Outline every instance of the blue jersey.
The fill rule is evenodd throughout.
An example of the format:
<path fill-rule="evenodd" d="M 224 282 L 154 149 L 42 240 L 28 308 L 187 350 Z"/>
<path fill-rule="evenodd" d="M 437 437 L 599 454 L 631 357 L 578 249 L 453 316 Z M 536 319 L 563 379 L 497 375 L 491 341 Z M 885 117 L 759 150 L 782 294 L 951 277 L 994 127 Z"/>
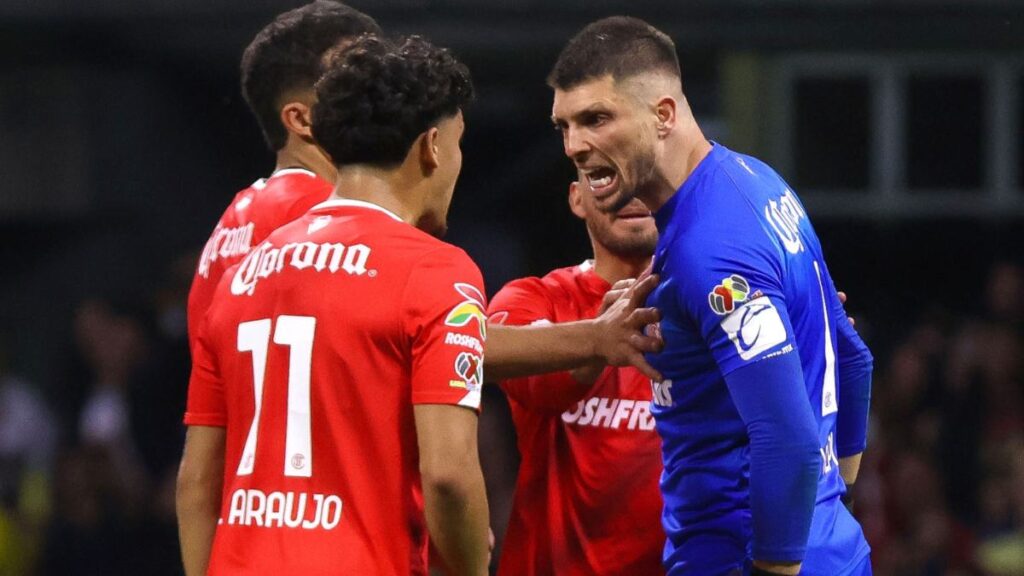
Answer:
<path fill-rule="evenodd" d="M 844 489 L 835 448 L 837 401 L 837 356 L 845 347 L 837 344 L 847 320 L 822 255 L 821 246 L 800 201 L 783 180 L 764 163 L 716 144 L 676 193 L 655 215 L 660 235 L 653 271 L 661 275 L 661 283 L 647 302 L 661 311 L 660 329 L 667 348 L 647 358 L 666 378 L 655 385 L 653 412 L 663 444 L 663 520 L 668 538 L 664 559 L 670 574 L 736 574 L 749 569 L 754 525 L 750 501 L 750 444 L 747 428 L 726 381 L 730 373 L 764 360 L 797 354 L 804 382 L 795 401 L 809 403 L 816 423 L 820 465 L 809 542 L 793 542 L 804 562 L 803 574 L 847 574 L 851 566 L 862 561 L 869 551 L 859 527 L 838 501 Z M 855 337 L 854 352 L 868 354 L 862 343 Z"/>

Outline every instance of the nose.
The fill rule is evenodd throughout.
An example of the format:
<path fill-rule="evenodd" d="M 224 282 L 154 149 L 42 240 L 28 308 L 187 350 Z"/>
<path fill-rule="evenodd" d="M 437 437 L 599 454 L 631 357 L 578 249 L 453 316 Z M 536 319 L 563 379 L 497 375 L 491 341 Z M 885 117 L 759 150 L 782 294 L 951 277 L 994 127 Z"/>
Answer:
<path fill-rule="evenodd" d="M 589 150 L 589 146 L 579 130 L 567 126 L 563 131 L 563 145 L 566 156 L 574 160 L 582 160 Z"/>

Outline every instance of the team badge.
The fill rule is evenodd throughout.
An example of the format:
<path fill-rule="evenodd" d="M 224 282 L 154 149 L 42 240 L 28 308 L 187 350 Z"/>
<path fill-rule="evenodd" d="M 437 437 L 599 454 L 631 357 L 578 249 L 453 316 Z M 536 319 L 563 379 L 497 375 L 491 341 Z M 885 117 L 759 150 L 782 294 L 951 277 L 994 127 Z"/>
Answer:
<path fill-rule="evenodd" d="M 746 301 L 750 292 L 750 286 L 746 279 L 736 273 L 724 279 L 708 295 L 709 305 L 714 312 L 719 315 L 724 315 L 732 313 L 735 309 L 737 304 L 740 304 Z"/>
<path fill-rule="evenodd" d="M 475 319 L 477 323 L 481 341 L 486 338 L 486 315 L 484 311 L 484 297 L 474 286 L 464 283 L 455 283 L 454 288 L 465 300 L 456 305 L 448 314 L 445 320 L 445 325 L 453 327 L 462 327 L 467 325 Z"/>
<path fill-rule="evenodd" d="M 480 356 L 467 352 L 461 352 L 456 358 L 454 366 L 456 373 L 460 379 L 450 381 L 450 387 L 465 388 L 470 391 L 479 390 L 483 382 L 483 361 Z"/>

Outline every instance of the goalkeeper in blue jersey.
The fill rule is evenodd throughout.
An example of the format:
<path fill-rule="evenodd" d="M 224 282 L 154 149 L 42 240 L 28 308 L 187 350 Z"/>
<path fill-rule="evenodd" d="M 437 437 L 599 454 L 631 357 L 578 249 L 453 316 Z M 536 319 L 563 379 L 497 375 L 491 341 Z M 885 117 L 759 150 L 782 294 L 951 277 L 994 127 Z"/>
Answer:
<path fill-rule="evenodd" d="M 648 359 L 665 378 L 654 385 L 654 413 L 663 448 L 663 523 L 668 538 L 663 560 L 670 575 L 800 574 L 837 576 L 870 574 L 869 548 L 861 529 L 841 501 L 855 480 L 865 443 L 873 357 L 846 319 L 813 228 L 798 198 L 782 179 L 766 164 L 705 139 L 682 93 L 679 65 L 673 42 L 656 28 L 634 18 L 613 17 L 589 25 L 566 45 L 547 81 L 554 90 L 553 121 L 561 132 L 565 151 L 584 175 L 599 207 L 613 213 L 636 196 L 654 212 L 660 236 L 652 267 L 662 281 L 647 302 L 660 309 L 665 351 Z"/>

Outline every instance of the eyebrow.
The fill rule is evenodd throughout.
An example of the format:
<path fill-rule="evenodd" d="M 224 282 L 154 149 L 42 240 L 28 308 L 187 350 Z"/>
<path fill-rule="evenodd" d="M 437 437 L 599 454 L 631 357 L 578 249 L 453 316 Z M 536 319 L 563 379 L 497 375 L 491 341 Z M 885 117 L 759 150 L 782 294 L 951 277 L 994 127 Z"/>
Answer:
<path fill-rule="evenodd" d="M 608 112 L 608 108 L 601 102 L 595 102 L 571 115 L 570 114 L 570 119 L 578 119 L 583 116 L 590 114 L 600 113 L 604 113 Z M 560 123 L 565 121 L 553 115 L 551 117 L 551 122 L 557 126 Z"/>

